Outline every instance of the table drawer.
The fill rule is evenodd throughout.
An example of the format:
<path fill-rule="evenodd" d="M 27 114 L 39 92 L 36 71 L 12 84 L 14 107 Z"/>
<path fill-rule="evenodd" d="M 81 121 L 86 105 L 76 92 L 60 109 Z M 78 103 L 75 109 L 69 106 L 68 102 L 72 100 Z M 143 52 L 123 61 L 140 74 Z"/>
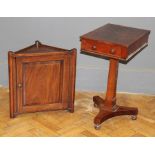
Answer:
<path fill-rule="evenodd" d="M 119 46 L 108 44 L 95 41 L 82 39 L 81 42 L 81 50 L 84 51 L 92 53 L 97 53 L 104 56 L 110 56 L 116 58 L 121 58 L 121 47 Z"/>

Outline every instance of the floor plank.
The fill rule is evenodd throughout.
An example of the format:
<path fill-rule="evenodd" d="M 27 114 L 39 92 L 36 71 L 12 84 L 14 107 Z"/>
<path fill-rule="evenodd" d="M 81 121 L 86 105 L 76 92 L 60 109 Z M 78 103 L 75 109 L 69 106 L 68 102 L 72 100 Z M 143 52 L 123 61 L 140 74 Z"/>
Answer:
<path fill-rule="evenodd" d="M 131 120 L 130 116 L 121 116 L 115 117 L 104 122 L 100 130 L 95 130 L 94 127 L 93 120 L 99 109 L 93 107 L 93 103 L 92 98 L 95 94 L 104 97 L 104 94 L 95 92 L 76 92 L 75 109 L 75 113 L 70 113 L 66 111 L 53 111 L 32 113 L 26 114 L 22 114 L 13 119 L 9 119 L 9 93 L 8 89 L 4 88 L 0 88 L 0 136 L 7 137 L 13 136 L 14 137 L 51 137 L 55 136 L 78 137 L 151 137 L 155 137 L 155 96 L 132 94 L 125 94 L 117 93 L 117 101 L 119 105 L 130 106 L 134 106 L 138 107 L 139 111 L 138 119 L 135 121 Z"/>

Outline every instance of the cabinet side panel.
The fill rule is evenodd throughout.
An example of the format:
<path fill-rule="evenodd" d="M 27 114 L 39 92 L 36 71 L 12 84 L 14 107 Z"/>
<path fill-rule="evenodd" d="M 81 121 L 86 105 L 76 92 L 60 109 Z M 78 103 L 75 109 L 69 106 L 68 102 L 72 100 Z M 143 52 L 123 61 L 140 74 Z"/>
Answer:
<path fill-rule="evenodd" d="M 13 57 L 14 53 L 10 51 L 8 53 L 8 63 L 9 79 L 9 90 L 10 106 L 10 117 L 13 118 L 15 117 L 15 113 L 17 113 L 16 104 L 16 67 L 15 63 L 15 59 L 14 55 Z"/>
<path fill-rule="evenodd" d="M 70 79 L 69 88 L 69 108 L 70 112 L 74 112 L 74 106 L 75 92 L 75 87 L 76 73 L 76 64 L 77 50 L 75 49 L 74 48 L 70 54 L 70 61 L 69 65 L 70 69 L 70 74 L 69 72 L 70 76 L 69 74 L 70 78 L 69 76 Z"/>

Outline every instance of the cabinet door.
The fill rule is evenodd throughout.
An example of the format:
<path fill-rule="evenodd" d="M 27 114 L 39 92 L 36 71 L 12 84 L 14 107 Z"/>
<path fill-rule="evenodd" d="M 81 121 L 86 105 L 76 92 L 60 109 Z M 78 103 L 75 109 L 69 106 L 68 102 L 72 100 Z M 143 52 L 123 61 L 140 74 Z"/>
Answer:
<path fill-rule="evenodd" d="M 68 56 L 65 54 L 61 54 L 57 55 L 52 54 L 54 55 L 44 56 L 22 57 L 17 58 L 16 62 L 17 66 L 17 93 L 18 111 L 19 113 L 26 112 L 33 112 L 47 110 L 65 109 L 69 106 L 67 105 L 68 101 L 68 94 L 69 74 L 69 65 Z"/>

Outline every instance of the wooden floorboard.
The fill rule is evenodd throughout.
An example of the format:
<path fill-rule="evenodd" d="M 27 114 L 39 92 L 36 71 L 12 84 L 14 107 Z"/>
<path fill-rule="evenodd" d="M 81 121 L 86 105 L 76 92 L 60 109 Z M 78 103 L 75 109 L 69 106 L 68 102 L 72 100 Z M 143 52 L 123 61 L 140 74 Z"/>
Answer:
<path fill-rule="evenodd" d="M 7 88 L 0 88 L 0 136 L 7 137 L 52 137 L 58 136 L 73 137 L 155 137 L 155 96 L 144 95 L 132 94 L 125 94 L 121 93 L 117 94 L 117 101 L 119 105 L 130 106 L 134 106 L 138 107 L 139 111 L 138 119 L 135 121 L 131 120 L 129 116 L 121 116 L 115 117 L 104 122 L 100 130 L 95 130 L 94 127 L 93 120 L 98 111 L 99 110 L 93 107 L 92 96 L 96 95 L 105 96 L 101 93 L 87 92 L 76 92 L 75 109 L 75 113 L 70 113 L 67 111 L 54 111 L 31 113 L 18 115 L 16 118 L 12 119 L 9 118 L 9 92 Z"/>

